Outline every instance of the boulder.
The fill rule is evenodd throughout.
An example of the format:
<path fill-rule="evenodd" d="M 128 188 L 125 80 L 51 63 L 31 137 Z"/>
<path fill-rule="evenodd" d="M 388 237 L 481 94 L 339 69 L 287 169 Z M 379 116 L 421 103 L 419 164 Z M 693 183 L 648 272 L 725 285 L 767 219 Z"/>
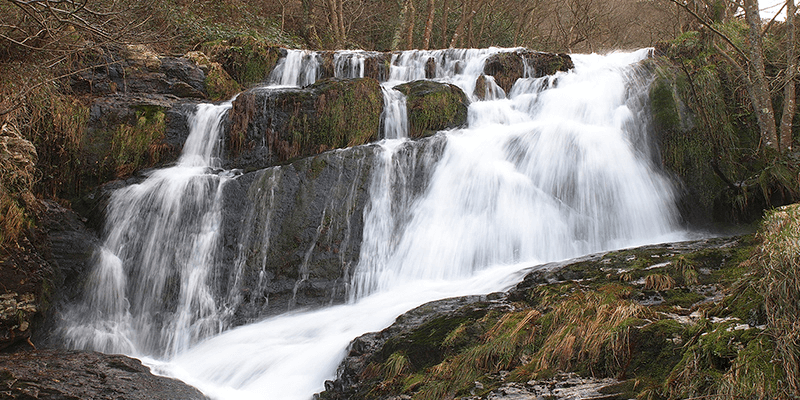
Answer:
<path fill-rule="evenodd" d="M 230 99 L 241 91 L 241 87 L 239 83 L 233 79 L 220 63 L 214 62 L 207 56 L 203 53 L 199 51 L 193 51 L 186 54 L 185 57 L 193 62 L 201 68 L 205 75 L 204 85 L 211 101 L 220 101 Z"/>
<path fill-rule="evenodd" d="M 252 89 L 238 96 L 229 114 L 230 123 L 227 130 L 225 152 L 226 167 L 249 169 L 263 168 L 298 157 L 314 155 L 330 149 L 349 147 L 367 143 L 378 138 L 383 101 L 380 85 L 376 80 L 369 78 L 348 80 L 325 79 L 303 89 Z"/>
<path fill-rule="evenodd" d="M 143 46 L 128 46 L 121 48 L 110 48 L 98 57 L 97 61 L 103 65 L 81 72 L 70 77 L 69 84 L 73 92 L 77 94 L 106 95 L 118 93 L 126 94 L 131 93 L 166 94 L 178 97 L 187 97 L 203 99 L 208 97 L 205 87 L 205 75 L 201 68 L 187 58 L 179 57 L 163 57 L 157 55 Z"/>
<path fill-rule="evenodd" d="M 320 399 L 402 398 L 458 396 L 467 399 L 490 399 L 567 398 L 577 390 L 603 398 L 634 398 L 640 393 L 663 387 L 671 369 L 675 375 L 686 368 L 680 361 L 701 350 L 686 341 L 697 340 L 703 330 L 711 353 L 723 348 L 757 342 L 764 323 L 763 300 L 740 284 L 740 263 L 753 248 L 753 237 L 733 237 L 656 245 L 596 254 L 566 261 L 530 267 L 523 281 L 507 292 L 447 299 L 428 303 L 398 317 L 389 328 L 353 339 L 334 380 L 325 382 L 325 391 L 317 395 Z M 724 365 L 718 372 L 720 377 L 731 364 L 712 364 L 711 369 Z M 723 288 L 735 288 L 728 298 Z M 701 382 L 709 375 L 698 375 Z"/>
<path fill-rule="evenodd" d="M 534 78 L 555 74 L 560 71 L 567 71 L 575 67 L 569 55 L 563 54 L 558 54 L 538 52 L 526 49 L 522 49 L 511 52 L 504 52 L 495 54 L 491 56 L 485 61 L 484 74 L 494 76 L 495 81 L 507 94 L 518 79 L 528 76 Z"/>
<path fill-rule="evenodd" d="M 5 399 L 68 399 L 149 400 L 164 399 L 202 400 L 207 399 L 200 391 L 177 380 L 154 375 L 140 361 L 121 355 L 109 355 L 93 352 L 54 350 L 32 351 L 0 354 L 0 396 Z"/>
<path fill-rule="evenodd" d="M 423 80 L 419 80 L 396 86 L 393 88 L 406 95 L 409 124 L 409 137 L 414 138 L 429 136 L 440 130 L 457 128 L 466 126 L 468 113 L 469 100 L 462 90 L 455 85 Z"/>
<path fill-rule="evenodd" d="M 75 185 L 66 188 L 62 196 L 75 200 L 83 196 L 95 187 L 111 180 L 130 177 L 133 173 L 142 169 L 163 165 L 176 161 L 179 156 L 184 142 L 189 133 L 188 118 L 194 107 L 194 102 L 184 103 L 174 96 L 145 94 L 131 95 L 116 94 L 98 98 L 90 106 L 87 127 L 80 140 L 75 157 L 80 164 L 76 169 Z"/>

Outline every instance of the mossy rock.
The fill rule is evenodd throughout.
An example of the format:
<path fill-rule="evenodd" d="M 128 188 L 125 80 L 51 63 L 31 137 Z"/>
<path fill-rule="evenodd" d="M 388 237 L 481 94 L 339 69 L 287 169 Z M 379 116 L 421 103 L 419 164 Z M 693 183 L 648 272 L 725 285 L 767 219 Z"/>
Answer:
<path fill-rule="evenodd" d="M 563 54 L 543 53 L 525 49 L 517 51 L 497 53 L 491 56 L 485 61 L 484 74 L 494 76 L 496 83 L 507 93 L 509 92 L 516 81 L 521 78 L 526 77 L 526 69 L 533 78 L 556 74 L 555 73 L 561 71 L 565 72 L 575 67 L 569 55 Z"/>
<path fill-rule="evenodd" d="M 68 198 L 78 199 L 93 188 L 114 179 L 124 179 L 130 177 L 134 172 L 177 159 L 180 149 L 167 143 L 165 139 L 168 112 L 173 104 L 165 99 L 142 97 L 99 98 L 92 106 L 88 126 L 80 141 L 80 145 L 74 156 L 78 164 L 74 185 L 69 192 L 61 193 Z"/>
<path fill-rule="evenodd" d="M 262 168 L 284 162 L 298 157 L 314 155 L 328 150 L 355 146 L 377 140 L 383 103 L 380 85 L 376 80 L 369 78 L 347 80 L 323 79 L 305 88 L 273 90 L 269 89 L 253 89 L 238 96 L 230 113 L 230 122 L 227 133 L 229 166 L 239 168 Z"/>
<path fill-rule="evenodd" d="M 440 130 L 458 128 L 466 126 L 467 120 L 469 101 L 461 89 L 454 85 L 424 80 L 419 80 L 396 86 L 393 88 L 406 95 L 409 124 L 409 138 L 419 138 L 429 136 Z"/>
<path fill-rule="evenodd" d="M 241 91 L 241 87 L 227 72 L 219 63 L 211 61 L 211 59 L 203 53 L 198 51 L 188 52 L 186 57 L 199 66 L 205 74 L 205 88 L 211 101 L 219 101 L 229 99 Z"/>
<path fill-rule="evenodd" d="M 214 61 L 219 62 L 224 70 L 242 87 L 248 87 L 266 81 L 279 59 L 286 51 L 249 37 L 243 37 L 232 40 L 228 43 L 222 43 L 208 46 L 215 47 Z"/>

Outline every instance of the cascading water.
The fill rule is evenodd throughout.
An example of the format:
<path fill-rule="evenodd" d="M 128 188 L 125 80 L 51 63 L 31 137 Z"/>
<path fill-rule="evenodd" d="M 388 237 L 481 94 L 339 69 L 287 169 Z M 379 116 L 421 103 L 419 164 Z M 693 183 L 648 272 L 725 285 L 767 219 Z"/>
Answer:
<path fill-rule="evenodd" d="M 231 102 L 218 106 L 202 103 L 190 121 L 191 131 L 178 164 L 173 167 L 156 171 L 143 182 L 120 189 L 111 196 L 107 212 L 105 240 L 96 265 L 89 279 L 86 303 L 71 312 L 62 328 L 68 345 L 72 347 L 139 355 L 149 354 L 173 355 L 185 350 L 198 340 L 220 332 L 223 320 L 213 295 L 212 283 L 209 278 L 215 263 L 222 204 L 220 200 L 223 186 L 233 176 L 229 173 L 213 173 L 212 168 L 218 164 L 215 156 L 222 117 L 230 107 Z"/>
<path fill-rule="evenodd" d="M 435 79 L 455 84 L 472 98 L 467 129 L 445 132 L 425 141 L 387 140 L 374 147 L 379 153 L 370 169 L 370 198 L 364 211 L 364 228 L 358 263 L 351 279 L 349 303 L 313 311 L 278 316 L 224 332 L 230 306 L 242 301 L 234 291 L 241 279 L 237 267 L 230 293 L 215 287 L 212 269 L 218 245 L 220 194 L 235 175 L 211 173 L 216 136 L 200 139 L 200 132 L 214 133 L 228 105 L 199 107 L 180 165 L 153 173 L 145 182 L 115 192 L 109 212 L 107 237 L 101 260 L 92 277 L 94 290 L 64 330 L 70 346 L 144 356 L 155 371 L 183 379 L 214 398 L 249 399 L 308 399 L 332 378 L 349 342 L 358 335 L 386 327 L 402 312 L 439 298 L 501 291 L 521 279 L 525 267 L 608 249 L 683 238 L 677 230 L 671 189 L 652 164 L 646 139 L 645 102 L 648 78 L 638 73 L 636 64 L 648 51 L 600 56 L 574 56 L 575 70 L 552 77 L 519 79 L 509 94 L 492 92 L 482 102 L 472 94 L 486 58 L 502 49 L 403 52 L 394 57 L 384 94 L 396 83 L 425 78 L 426 67 Z M 260 208 L 241 218 L 252 228 L 241 239 L 258 244 L 242 251 L 261 252 L 274 240 L 257 228 L 270 225 L 284 170 L 278 167 L 262 172 L 257 201 Z M 270 78 L 274 84 L 298 86 L 313 83 L 317 76 L 316 53 L 291 50 Z M 335 68 L 351 78 L 365 74 L 359 52 L 352 52 Z M 387 101 L 383 123 L 401 124 L 406 118 Z M 325 206 L 313 247 L 324 229 L 327 212 L 338 206 L 352 207 L 350 199 L 339 205 L 331 199 Z M 403 128 L 392 128 L 391 137 L 404 138 Z M 351 199 L 357 190 L 349 185 L 343 198 Z"/>
<path fill-rule="evenodd" d="M 316 81 L 319 71 L 319 56 L 316 52 L 305 50 L 288 50 L 286 57 L 281 58 L 275 68 L 270 75 L 269 80 L 270 84 L 279 86 L 300 87 L 312 84 Z"/>

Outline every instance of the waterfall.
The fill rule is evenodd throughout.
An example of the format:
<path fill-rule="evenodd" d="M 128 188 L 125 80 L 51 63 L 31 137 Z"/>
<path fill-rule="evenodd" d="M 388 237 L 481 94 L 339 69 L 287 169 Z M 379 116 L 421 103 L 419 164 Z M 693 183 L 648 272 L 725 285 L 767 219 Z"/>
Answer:
<path fill-rule="evenodd" d="M 215 173 L 221 119 L 231 106 L 230 102 L 219 105 L 201 104 L 190 121 L 191 131 L 178 164 L 173 167 L 155 171 L 142 183 L 128 186 L 115 192 L 109 201 L 104 242 L 94 269 L 89 278 L 86 301 L 68 314 L 62 333 L 70 347 L 136 355 L 153 354 L 168 356 L 184 351 L 198 340 L 220 332 L 223 326 L 209 277 L 215 264 L 222 204 L 220 200 L 223 186 L 233 175 L 227 172 Z"/>
<path fill-rule="evenodd" d="M 360 78 L 364 78 L 366 53 L 363 51 L 358 50 L 356 51 L 339 51 L 334 54 L 334 76 L 337 78 L 347 79 Z"/>
<path fill-rule="evenodd" d="M 315 52 L 307 50 L 287 50 L 287 55 L 280 59 L 274 70 L 270 73 L 269 82 L 270 84 L 279 86 L 302 87 L 313 84 L 316 80 L 319 73 L 319 55 Z"/>
<path fill-rule="evenodd" d="M 352 338 L 387 327 L 397 316 L 428 301 L 455 296 L 488 293 L 506 289 L 523 277 L 525 269 L 540 263 L 570 258 L 588 253 L 662 241 L 680 240 L 672 189 L 655 165 L 647 137 L 646 97 L 651 77 L 637 65 L 650 51 L 606 55 L 574 55 L 574 70 L 536 79 L 530 71 L 506 95 L 488 78 L 485 94 L 474 94 L 488 56 L 513 49 L 453 49 L 394 53 L 384 91 L 383 133 L 386 138 L 381 143 L 327 153 L 325 162 L 332 164 L 334 188 L 320 194 L 322 205 L 310 223 L 317 228 L 311 239 L 297 246 L 307 255 L 297 269 L 294 293 L 307 280 L 309 257 L 315 247 L 324 245 L 333 214 L 343 214 L 347 225 L 342 238 L 346 249 L 353 234 L 349 224 L 359 191 L 356 180 L 369 182 L 369 198 L 363 211 L 364 226 L 356 265 L 352 266 L 339 254 L 349 285 L 348 303 L 311 311 L 284 314 L 231 329 L 231 311 L 240 306 L 259 307 L 271 300 L 247 298 L 238 290 L 244 280 L 255 279 L 257 288 L 269 285 L 267 252 L 277 238 L 270 236 L 271 229 L 283 215 L 282 185 L 297 176 L 291 165 L 270 168 L 245 176 L 217 169 L 221 120 L 231 105 L 200 105 L 191 121 L 191 132 L 178 165 L 151 173 L 145 181 L 116 191 L 109 204 L 105 241 L 83 302 L 70 311 L 62 331 L 68 346 L 139 356 L 158 373 L 180 378 L 215 399 L 308 399 L 332 378 Z M 405 100 L 392 86 L 425 77 L 459 86 L 471 99 L 467 128 L 443 132 L 424 140 L 407 140 Z M 245 179 L 259 183 L 248 186 L 252 208 L 239 218 L 238 255 L 228 277 L 220 277 L 221 222 L 226 190 Z M 269 77 L 273 86 L 303 86 L 313 83 L 319 75 L 320 55 L 311 51 L 289 50 Z M 364 76 L 364 52 L 343 52 L 333 57 L 337 77 Z M 360 157 L 355 174 L 345 175 L 345 161 Z M 258 265 L 248 279 L 243 271 L 248 259 Z"/>

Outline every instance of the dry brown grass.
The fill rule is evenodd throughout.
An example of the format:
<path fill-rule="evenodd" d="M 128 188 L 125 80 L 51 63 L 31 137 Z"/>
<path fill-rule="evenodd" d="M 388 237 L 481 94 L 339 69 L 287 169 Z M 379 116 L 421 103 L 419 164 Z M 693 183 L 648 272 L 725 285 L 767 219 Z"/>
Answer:
<path fill-rule="evenodd" d="M 645 289 L 648 290 L 662 291 L 672 289 L 675 285 L 675 280 L 671 276 L 664 274 L 650 274 L 645 279 Z"/>
<path fill-rule="evenodd" d="M 774 210 L 765 217 L 759 236 L 762 242 L 753 260 L 759 273 L 762 277 L 760 289 L 764 296 L 768 325 L 768 332 L 775 342 L 776 356 L 785 369 L 788 382 L 781 394 L 787 397 L 800 397 L 800 205 L 795 204 Z"/>
<path fill-rule="evenodd" d="M 13 124 L 5 122 L 0 131 L 0 170 L 0 246 L 13 242 L 29 224 L 30 219 L 25 209 L 35 207 L 36 200 L 31 193 L 31 189 L 36 179 L 36 169 L 35 165 L 37 158 L 36 150 L 32 144 L 21 137 Z"/>
<path fill-rule="evenodd" d="M 536 360 L 536 370 L 575 370 L 578 366 L 603 375 L 613 375 L 620 372 L 629 356 L 629 343 L 630 321 L 645 317 L 646 312 L 645 308 L 633 302 L 620 298 L 611 291 L 605 293 L 601 291 L 580 291 L 552 304 L 552 310 L 549 314 L 552 319 L 549 324 L 549 331 L 545 333 L 545 339 L 533 358 Z"/>

